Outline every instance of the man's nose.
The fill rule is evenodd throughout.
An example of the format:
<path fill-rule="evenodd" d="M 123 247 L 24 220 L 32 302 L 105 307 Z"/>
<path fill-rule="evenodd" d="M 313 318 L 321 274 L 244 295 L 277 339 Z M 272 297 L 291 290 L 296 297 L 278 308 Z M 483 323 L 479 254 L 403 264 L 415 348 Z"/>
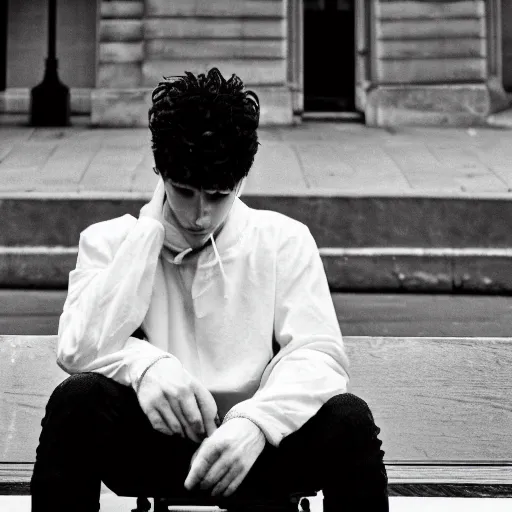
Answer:
<path fill-rule="evenodd" d="M 205 229 L 209 227 L 210 223 L 211 217 L 210 207 L 205 197 L 200 193 L 197 206 L 196 219 L 195 223 L 197 227 L 201 229 Z"/>

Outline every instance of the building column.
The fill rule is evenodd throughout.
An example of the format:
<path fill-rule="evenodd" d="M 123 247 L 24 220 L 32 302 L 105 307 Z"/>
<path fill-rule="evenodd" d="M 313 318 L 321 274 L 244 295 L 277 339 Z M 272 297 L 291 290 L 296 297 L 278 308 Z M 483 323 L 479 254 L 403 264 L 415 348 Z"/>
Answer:
<path fill-rule="evenodd" d="M 143 1 L 118 1 L 100 0 L 99 28 L 98 41 L 98 58 L 96 87 L 91 93 L 91 124 L 106 126 L 135 126 L 140 124 L 143 119 L 147 118 L 147 112 L 148 92 L 142 86 L 142 65 L 144 58 L 144 37 L 143 22 L 145 6 Z"/>
<path fill-rule="evenodd" d="M 304 43 L 303 28 L 303 0 L 287 0 L 288 5 L 287 10 L 287 36 L 288 82 L 290 86 L 291 94 L 293 115 L 298 122 L 304 110 L 304 91 L 303 68 L 303 47 Z"/>

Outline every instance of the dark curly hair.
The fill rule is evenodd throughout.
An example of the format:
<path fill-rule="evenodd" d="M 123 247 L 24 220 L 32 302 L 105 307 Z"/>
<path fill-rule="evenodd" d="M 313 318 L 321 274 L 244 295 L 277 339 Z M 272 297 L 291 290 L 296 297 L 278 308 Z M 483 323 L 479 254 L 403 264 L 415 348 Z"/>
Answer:
<path fill-rule="evenodd" d="M 259 144 L 257 134 L 259 122 L 259 98 L 253 91 L 245 91 L 243 81 L 234 73 L 227 82 L 217 68 L 213 68 L 206 74 L 195 75 L 187 71 L 184 76 L 165 77 L 152 92 L 152 106 L 149 111 L 149 126 L 152 136 L 152 148 L 157 172 L 164 180 L 169 179 L 201 189 L 233 189 L 238 182 L 249 173 Z"/>

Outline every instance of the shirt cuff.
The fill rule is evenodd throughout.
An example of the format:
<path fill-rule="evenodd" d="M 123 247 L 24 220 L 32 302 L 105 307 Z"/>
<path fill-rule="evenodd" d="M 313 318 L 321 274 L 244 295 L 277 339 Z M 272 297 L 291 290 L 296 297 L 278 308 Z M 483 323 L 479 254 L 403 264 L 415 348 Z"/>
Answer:
<path fill-rule="evenodd" d="M 260 425 L 252 418 L 245 414 L 234 411 L 232 412 L 228 412 L 224 418 L 222 422 L 222 424 L 223 424 L 232 419 L 241 418 L 242 418 L 246 419 L 250 421 L 255 425 L 256 425 L 264 436 L 264 432 Z"/>

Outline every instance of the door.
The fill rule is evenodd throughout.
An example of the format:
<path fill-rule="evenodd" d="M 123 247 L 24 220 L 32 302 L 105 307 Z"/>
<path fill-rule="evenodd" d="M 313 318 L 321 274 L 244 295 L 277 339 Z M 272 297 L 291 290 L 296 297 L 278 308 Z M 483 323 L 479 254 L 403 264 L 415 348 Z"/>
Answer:
<path fill-rule="evenodd" d="M 355 0 L 304 0 L 304 111 L 309 112 L 351 112 L 355 110 Z"/>

